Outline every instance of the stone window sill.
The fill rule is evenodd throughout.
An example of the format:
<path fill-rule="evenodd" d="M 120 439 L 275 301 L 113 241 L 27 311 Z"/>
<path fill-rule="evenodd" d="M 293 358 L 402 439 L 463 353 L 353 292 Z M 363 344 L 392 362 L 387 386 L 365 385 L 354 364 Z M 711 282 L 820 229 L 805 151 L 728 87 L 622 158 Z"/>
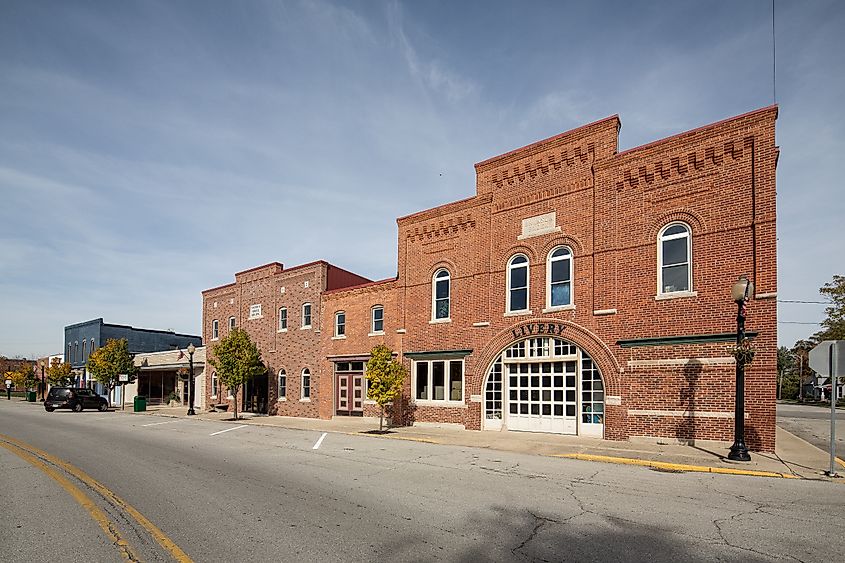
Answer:
<path fill-rule="evenodd" d="M 549 313 L 563 311 L 569 311 L 577 309 L 573 303 L 568 305 L 557 306 L 544 308 L 542 311 L 544 313 Z"/>
<path fill-rule="evenodd" d="M 523 316 L 532 315 L 533 313 L 530 309 L 528 310 L 511 311 L 504 313 L 504 317 L 510 317 Z"/>
<path fill-rule="evenodd" d="M 697 297 L 697 291 L 681 291 L 679 292 L 675 292 L 669 293 L 659 294 L 655 296 L 655 300 L 659 301 L 664 300 L 668 300 L 682 298 L 686 298 Z"/>

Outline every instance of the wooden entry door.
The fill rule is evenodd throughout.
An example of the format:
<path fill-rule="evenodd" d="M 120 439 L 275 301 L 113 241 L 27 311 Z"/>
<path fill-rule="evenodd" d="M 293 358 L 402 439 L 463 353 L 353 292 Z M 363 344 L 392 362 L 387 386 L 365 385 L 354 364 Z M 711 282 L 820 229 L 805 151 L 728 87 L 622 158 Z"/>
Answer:
<path fill-rule="evenodd" d="M 363 416 L 364 387 L 364 378 L 363 374 L 337 374 L 337 406 L 336 410 L 338 415 L 344 415 Z"/>

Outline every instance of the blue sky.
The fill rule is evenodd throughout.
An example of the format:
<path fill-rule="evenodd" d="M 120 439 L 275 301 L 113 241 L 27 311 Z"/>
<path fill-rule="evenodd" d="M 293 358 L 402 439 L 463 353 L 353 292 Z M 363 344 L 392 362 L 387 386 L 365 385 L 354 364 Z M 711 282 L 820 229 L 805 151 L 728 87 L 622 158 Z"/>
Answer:
<path fill-rule="evenodd" d="M 201 290 L 232 281 L 234 272 L 276 260 L 290 266 L 322 258 L 374 279 L 393 276 L 396 268 L 396 217 L 473 195 L 475 162 L 618 112 L 622 121 L 621 150 L 773 103 L 771 1 L 733 2 L 332 2 L 328 1 L 170 2 L 7 1 L 0 3 L 0 189 L 4 209 L 0 223 L 0 355 L 31 357 L 61 352 L 64 325 L 102 316 L 110 322 L 200 334 Z M 845 269 L 842 229 L 845 206 L 838 166 L 845 149 L 845 4 L 838 2 L 787 2 L 776 0 L 778 126 L 779 300 L 819 300 L 818 287 Z M 816 331 L 823 316 L 823 306 L 781 303 L 779 341 L 787 345 Z"/>

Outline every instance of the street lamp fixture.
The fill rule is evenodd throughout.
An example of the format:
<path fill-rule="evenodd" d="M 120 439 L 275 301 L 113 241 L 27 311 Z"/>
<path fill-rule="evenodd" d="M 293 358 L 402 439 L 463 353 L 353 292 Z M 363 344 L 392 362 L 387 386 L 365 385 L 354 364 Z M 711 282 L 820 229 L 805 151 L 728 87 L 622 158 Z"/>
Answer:
<path fill-rule="evenodd" d="M 189 356 L 189 372 L 188 376 L 189 380 L 188 382 L 189 386 L 189 409 L 186 415 L 191 416 L 195 415 L 194 406 L 195 383 L 194 379 L 193 362 L 193 355 L 197 348 L 192 343 L 188 345 L 187 349 Z"/>
<path fill-rule="evenodd" d="M 728 459 L 734 461 L 751 461 L 750 455 L 744 441 L 744 378 L 745 358 L 744 354 L 736 354 L 736 382 L 734 442 L 729 451 Z M 736 345 L 738 350 L 742 345 L 745 338 L 745 323 L 749 296 L 754 293 L 754 285 L 744 274 L 734 284 L 732 288 L 732 296 L 738 308 L 736 320 L 737 324 L 737 336 Z"/>

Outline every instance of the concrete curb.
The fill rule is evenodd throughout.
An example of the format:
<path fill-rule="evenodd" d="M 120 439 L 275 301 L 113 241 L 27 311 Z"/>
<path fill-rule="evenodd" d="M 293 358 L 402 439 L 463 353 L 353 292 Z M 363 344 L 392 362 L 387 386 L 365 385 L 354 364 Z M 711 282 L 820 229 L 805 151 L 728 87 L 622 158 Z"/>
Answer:
<path fill-rule="evenodd" d="M 777 478 L 794 479 L 803 479 L 799 476 L 785 473 L 763 471 L 726 468 L 693 465 L 629 458 L 598 455 L 573 453 L 574 454 L 554 454 L 550 457 L 574 459 L 597 462 L 642 466 L 677 472 L 697 472 Z"/>

